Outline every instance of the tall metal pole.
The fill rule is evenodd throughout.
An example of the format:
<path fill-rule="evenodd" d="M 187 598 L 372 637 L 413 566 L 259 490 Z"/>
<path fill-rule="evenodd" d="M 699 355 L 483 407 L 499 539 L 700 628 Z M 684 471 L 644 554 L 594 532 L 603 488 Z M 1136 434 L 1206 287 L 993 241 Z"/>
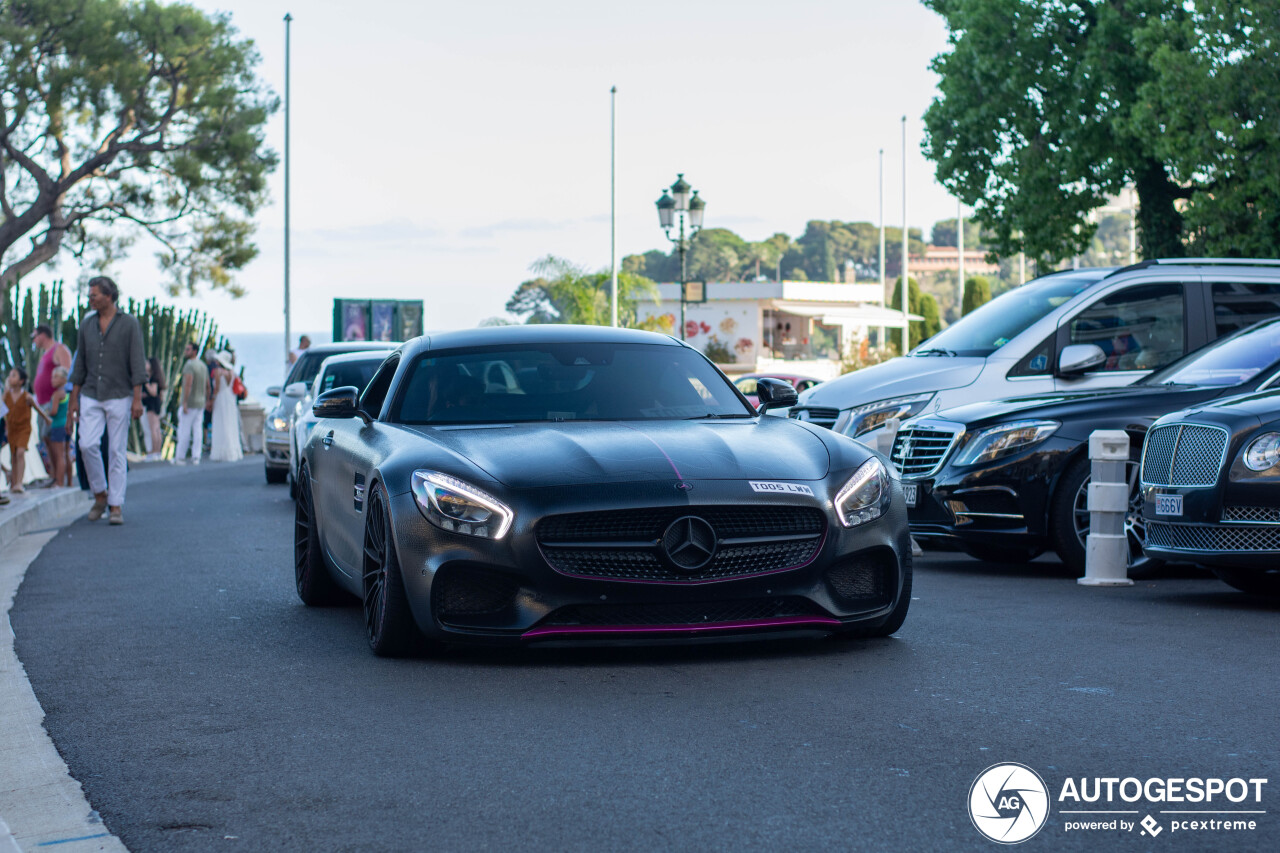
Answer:
<path fill-rule="evenodd" d="M 611 149 L 611 186 L 610 209 L 610 235 L 611 243 L 610 266 L 610 275 L 611 325 L 616 328 L 619 324 L 618 299 L 618 281 L 616 255 L 616 115 L 615 109 L 617 85 L 611 87 L 610 113 Z"/>
<path fill-rule="evenodd" d="M 879 217 L 880 231 L 879 254 L 879 279 L 883 295 L 886 285 L 886 267 L 885 263 L 886 247 L 886 237 L 884 207 L 884 151 L 882 147 L 879 151 Z"/>
<path fill-rule="evenodd" d="M 1136 263 L 1137 244 L 1136 235 L 1136 193 L 1134 187 L 1129 188 L 1130 201 L 1129 254 L 1129 264 L 1132 265 Z"/>
<path fill-rule="evenodd" d="M 958 313 L 962 314 L 965 289 L 964 223 L 963 210 L 963 202 L 957 198 L 957 238 L 958 260 Z"/>
<path fill-rule="evenodd" d="M 291 14 L 287 13 L 284 18 L 286 33 L 284 119 L 285 132 L 284 143 L 284 339 L 285 361 L 287 365 L 291 347 L 290 259 L 290 56 Z"/>
<path fill-rule="evenodd" d="M 680 336 L 681 340 L 686 340 L 686 251 L 684 221 L 684 212 L 679 212 L 679 240 L 677 244 L 680 260 Z"/>
<path fill-rule="evenodd" d="M 902 151 L 903 155 L 902 172 L 903 208 L 901 283 L 901 309 L 903 316 L 903 322 L 901 344 L 901 354 L 906 355 L 909 350 L 909 338 L 908 303 L 909 279 L 908 260 L 909 244 L 907 219 L 908 215 L 907 200 L 907 118 L 904 114 L 902 118 Z"/>

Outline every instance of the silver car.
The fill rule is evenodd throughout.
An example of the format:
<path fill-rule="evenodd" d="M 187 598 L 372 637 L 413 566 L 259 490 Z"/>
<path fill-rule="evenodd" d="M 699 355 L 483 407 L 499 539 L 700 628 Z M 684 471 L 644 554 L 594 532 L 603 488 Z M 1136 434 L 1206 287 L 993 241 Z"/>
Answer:
<path fill-rule="evenodd" d="M 1235 330 L 1280 314 L 1280 260 L 1179 259 L 1146 261 L 1129 267 L 1084 269 L 1047 275 L 997 297 L 901 357 L 830 380 L 802 393 L 789 416 L 825 426 L 875 447 L 885 426 L 892 421 L 966 404 L 1068 390 L 1087 390 L 1127 385 L 1199 347 Z"/>

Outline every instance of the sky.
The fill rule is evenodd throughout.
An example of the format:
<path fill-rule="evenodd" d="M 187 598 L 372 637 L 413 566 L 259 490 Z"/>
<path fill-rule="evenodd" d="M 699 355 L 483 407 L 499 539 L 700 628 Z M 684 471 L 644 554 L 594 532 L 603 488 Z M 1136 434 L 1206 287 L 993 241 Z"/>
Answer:
<path fill-rule="evenodd" d="M 681 172 L 706 201 L 705 226 L 730 228 L 751 241 L 780 231 L 798 237 L 809 219 L 879 220 L 879 150 L 884 148 L 885 218 L 891 226 L 903 221 L 903 122 L 906 115 L 907 219 L 914 228 L 955 216 L 956 202 L 934 179 L 932 166 L 920 153 L 923 113 L 937 92 L 929 61 L 947 46 L 942 19 L 913 0 L 651 0 L 623 3 L 591 0 L 443 3 L 332 0 L 193 0 L 200 9 L 225 12 L 261 54 L 260 76 L 284 98 L 285 12 L 293 15 L 291 56 L 292 330 L 329 329 L 334 297 L 424 299 L 427 329 L 464 328 L 497 315 L 536 259 L 551 254 L 594 269 L 607 269 L 610 261 L 610 86 L 616 86 L 617 256 L 669 248 L 653 204 Z M 272 202 L 257 215 L 259 257 L 237 277 L 249 293 L 238 300 L 215 290 L 173 301 L 209 311 L 227 332 L 283 331 L 283 168 L 271 177 Z M 130 258 L 112 269 L 125 294 L 143 298 L 164 293 L 151 245 L 139 239 Z M 284 111 L 269 123 L 268 145 L 284 155 Z M 76 281 L 87 273 L 65 260 L 46 274 Z"/>

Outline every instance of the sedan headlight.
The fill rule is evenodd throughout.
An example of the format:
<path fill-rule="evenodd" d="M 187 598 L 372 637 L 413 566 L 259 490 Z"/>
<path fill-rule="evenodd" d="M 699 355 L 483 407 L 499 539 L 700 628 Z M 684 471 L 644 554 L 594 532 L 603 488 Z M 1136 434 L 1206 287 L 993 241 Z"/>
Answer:
<path fill-rule="evenodd" d="M 847 528 L 871 521 L 881 516 L 888 504 L 892 493 L 890 477 L 883 464 L 875 456 L 860 467 L 839 491 L 834 501 L 837 514 L 842 525 Z"/>
<path fill-rule="evenodd" d="M 1255 438 L 1246 448 L 1243 455 L 1244 464 L 1250 471 L 1261 472 L 1267 471 L 1280 465 L 1280 433 L 1270 432 Z"/>
<path fill-rule="evenodd" d="M 495 540 L 503 538 L 510 528 L 515 514 L 496 498 L 461 480 L 445 474 L 428 470 L 418 470 L 413 473 L 411 488 L 422 513 L 433 524 L 445 531 Z"/>
<path fill-rule="evenodd" d="M 290 425 L 289 420 L 285 418 L 277 416 L 271 418 L 270 424 L 273 429 L 278 432 L 284 432 L 288 430 Z"/>
<path fill-rule="evenodd" d="M 853 408 L 849 411 L 843 433 L 850 437 L 856 437 L 878 428 L 891 418 L 905 419 L 922 411 L 934 396 L 933 392 L 915 395 L 881 400 Z"/>
<path fill-rule="evenodd" d="M 957 457 L 954 464 L 958 466 L 968 466 L 989 462 L 1028 448 L 1048 438 L 1060 427 L 1059 421 L 1017 421 L 979 431 Z"/>

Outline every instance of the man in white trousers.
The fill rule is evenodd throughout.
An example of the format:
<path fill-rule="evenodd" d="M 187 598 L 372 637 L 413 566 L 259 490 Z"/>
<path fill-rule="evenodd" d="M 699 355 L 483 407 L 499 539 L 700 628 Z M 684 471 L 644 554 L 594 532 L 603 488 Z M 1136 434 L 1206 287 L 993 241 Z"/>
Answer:
<path fill-rule="evenodd" d="M 199 464 L 202 451 L 202 428 L 208 388 L 208 371 L 199 358 L 199 349 L 196 343 L 190 341 L 184 349 L 184 364 L 182 369 L 178 419 L 178 431 L 175 464 L 186 464 L 188 447 L 191 451 L 191 464 Z"/>
<path fill-rule="evenodd" d="M 88 301 L 92 309 L 83 319 L 79 327 L 76 358 L 71 379 L 73 387 L 68 404 L 68 424 L 79 421 L 79 449 L 95 502 L 88 515 L 89 521 L 96 521 L 110 510 L 109 524 L 123 524 L 122 508 L 127 484 L 127 437 L 131 419 L 142 417 L 141 391 L 147 377 L 141 330 L 136 318 L 118 311 L 119 290 L 113 280 L 102 275 L 89 280 Z M 104 466 L 100 445 L 104 429 L 108 440 L 108 457 Z"/>

